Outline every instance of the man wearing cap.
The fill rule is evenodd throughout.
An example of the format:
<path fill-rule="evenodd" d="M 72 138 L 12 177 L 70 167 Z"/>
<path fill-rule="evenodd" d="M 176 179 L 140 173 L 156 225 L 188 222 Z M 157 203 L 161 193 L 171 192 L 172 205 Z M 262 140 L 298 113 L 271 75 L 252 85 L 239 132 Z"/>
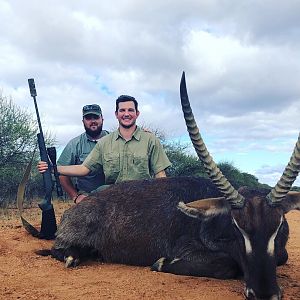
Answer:
<path fill-rule="evenodd" d="M 61 166 L 74 165 L 81 165 L 85 159 L 93 149 L 99 139 L 108 134 L 108 131 L 102 130 L 103 120 L 102 112 L 100 106 L 96 104 L 92 104 L 90 105 L 85 105 L 82 110 L 83 116 L 82 120 L 85 130 L 85 132 L 69 141 L 58 159 L 57 165 Z M 105 180 L 103 170 L 99 169 L 98 172 L 82 177 L 76 177 L 73 183 L 70 177 L 62 175 L 60 175 L 60 181 L 64 190 L 75 203 L 79 202 L 86 196 L 82 193 L 89 193 L 105 183 Z"/>
<path fill-rule="evenodd" d="M 171 164 L 158 138 L 152 133 L 144 131 L 136 125 L 136 120 L 139 115 L 138 104 L 135 98 L 127 95 L 121 95 L 116 101 L 116 108 L 115 115 L 119 123 L 119 129 L 99 140 L 97 144 L 82 164 L 78 165 L 59 166 L 57 171 L 67 176 L 85 176 L 103 169 L 105 176 L 105 183 L 108 185 L 127 180 L 146 179 L 154 177 L 157 178 L 166 176 L 165 169 L 171 165 Z M 39 162 L 38 167 L 39 172 L 43 173 L 48 167 L 46 162 Z"/>

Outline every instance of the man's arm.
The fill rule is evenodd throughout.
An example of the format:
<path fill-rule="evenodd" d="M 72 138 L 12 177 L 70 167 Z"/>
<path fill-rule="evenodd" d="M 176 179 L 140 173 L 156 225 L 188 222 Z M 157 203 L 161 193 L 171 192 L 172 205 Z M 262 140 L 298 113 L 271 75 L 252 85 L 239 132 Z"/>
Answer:
<path fill-rule="evenodd" d="M 61 184 L 64 190 L 73 201 L 77 196 L 77 191 L 72 182 L 71 178 L 68 177 L 63 175 L 61 175 L 59 176 Z"/>
<path fill-rule="evenodd" d="M 57 168 L 60 175 L 73 176 L 78 176 L 76 177 L 84 176 L 88 175 L 90 172 L 90 170 L 86 167 L 83 165 L 70 165 L 68 166 L 58 166 Z M 47 162 L 41 161 L 40 161 L 37 166 L 38 170 L 40 173 L 44 173 L 48 168 L 48 166 Z"/>
<path fill-rule="evenodd" d="M 58 173 L 59 171 L 60 175 L 64 175 L 74 177 L 74 176 L 79 177 L 88 175 L 90 172 L 90 170 L 85 166 L 81 164 L 82 165 L 76 165 L 62 166 L 58 166 Z"/>
<path fill-rule="evenodd" d="M 87 195 L 85 194 L 78 193 L 76 188 L 74 186 L 70 177 L 62 175 L 60 175 L 60 181 L 62 186 L 64 190 L 74 202 L 74 203 L 78 203 L 82 201 Z"/>

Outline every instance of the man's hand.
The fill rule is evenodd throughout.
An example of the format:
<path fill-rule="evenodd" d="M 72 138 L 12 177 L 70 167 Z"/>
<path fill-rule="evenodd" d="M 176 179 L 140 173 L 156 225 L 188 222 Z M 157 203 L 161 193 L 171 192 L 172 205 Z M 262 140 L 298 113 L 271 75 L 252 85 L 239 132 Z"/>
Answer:
<path fill-rule="evenodd" d="M 83 200 L 83 199 L 87 197 L 87 195 L 82 194 L 78 194 L 80 195 L 77 195 L 74 197 L 73 198 L 74 203 L 77 204 Z"/>
<path fill-rule="evenodd" d="M 48 168 L 48 163 L 43 161 L 39 161 L 37 167 L 37 168 L 39 172 L 40 173 L 44 173 Z"/>
<path fill-rule="evenodd" d="M 155 178 L 162 178 L 166 177 L 166 175 L 165 170 L 163 170 L 155 174 Z"/>
<path fill-rule="evenodd" d="M 142 128 L 143 131 L 148 133 L 152 133 L 152 131 L 150 129 L 146 128 Z"/>

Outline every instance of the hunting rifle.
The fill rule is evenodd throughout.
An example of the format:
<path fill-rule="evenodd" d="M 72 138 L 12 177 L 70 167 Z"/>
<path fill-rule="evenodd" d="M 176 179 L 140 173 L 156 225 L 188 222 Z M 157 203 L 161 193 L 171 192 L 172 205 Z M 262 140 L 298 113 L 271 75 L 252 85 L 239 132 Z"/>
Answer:
<path fill-rule="evenodd" d="M 55 147 L 46 148 L 43 132 L 38 109 L 36 98 L 37 94 L 35 86 L 34 79 L 28 79 L 30 93 L 34 101 L 35 109 L 38 123 L 39 131 L 37 137 L 40 155 L 41 160 L 47 162 L 49 167 L 43 174 L 43 181 L 45 193 L 45 197 L 39 204 L 39 206 L 42 211 L 42 218 L 41 229 L 39 233 L 38 237 L 42 239 L 52 239 L 55 237 L 55 233 L 57 229 L 55 214 L 53 206 L 51 202 L 52 198 L 53 183 L 51 171 L 51 164 L 53 171 L 55 184 L 56 182 L 57 196 L 59 197 L 63 195 L 63 192 L 60 184 L 58 170 L 57 172 L 56 157 L 56 151 Z"/>

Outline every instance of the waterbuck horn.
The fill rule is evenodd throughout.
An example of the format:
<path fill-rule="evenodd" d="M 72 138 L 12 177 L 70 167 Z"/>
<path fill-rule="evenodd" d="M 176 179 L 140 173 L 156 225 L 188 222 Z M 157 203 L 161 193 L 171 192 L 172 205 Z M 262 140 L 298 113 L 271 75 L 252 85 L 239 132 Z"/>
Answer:
<path fill-rule="evenodd" d="M 201 136 L 193 115 L 188 96 L 186 86 L 185 76 L 185 72 L 183 72 L 180 84 L 180 93 L 182 108 L 187 128 L 192 142 L 197 154 L 199 158 L 203 163 L 206 171 L 209 177 L 228 201 L 232 207 L 239 208 L 244 206 L 244 197 L 238 193 L 222 173 L 213 160 L 207 149 Z"/>
<path fill-rule="evenodd" d="M 300 170 L 300 133 L 292 155 L 289 162 L 284 171 L 281 177 L 276 185 L 271 191 L 268 195 L 267 198 L 269 200 L 270 204 L 277 204 L 281 202 L 281 201 L 286 195 L 289 191 L 292 185 L 297 177 Z"/>

